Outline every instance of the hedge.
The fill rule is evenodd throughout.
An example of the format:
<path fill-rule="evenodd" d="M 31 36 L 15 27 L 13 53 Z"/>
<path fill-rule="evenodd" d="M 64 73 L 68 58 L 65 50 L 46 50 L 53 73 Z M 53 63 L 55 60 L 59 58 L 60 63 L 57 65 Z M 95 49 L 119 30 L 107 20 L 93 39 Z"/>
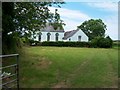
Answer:
<path fill-rule="evenodd" d="M 113 46 L 115 46 L 120 47 L 120 42 L 113 42 Z"/>
<path fill-rule="evenodd" d="M 88 42 L 65 42 L 61 41 L 55 42 L 50 42 L 44 41 L 46 42 L 41 42 L 41 46 L 52 46 L 65 47 L 90 47 L 90 43 Z"/>
<path fill-rule="evenodd" d="M 36 41 L 31 40 L 30 43 L 30 45 L 35 46 L 51 46 L 64 47 L 86 47 L 99 48 L 111 48 L 112 46 L 112 41 L 110 39 L 102 37 L 97 37 L 90 42 L 72 42 L 68 41 L 70 42 L 56 41 L 58 42 L 46 41 L 42 42 Z"/>

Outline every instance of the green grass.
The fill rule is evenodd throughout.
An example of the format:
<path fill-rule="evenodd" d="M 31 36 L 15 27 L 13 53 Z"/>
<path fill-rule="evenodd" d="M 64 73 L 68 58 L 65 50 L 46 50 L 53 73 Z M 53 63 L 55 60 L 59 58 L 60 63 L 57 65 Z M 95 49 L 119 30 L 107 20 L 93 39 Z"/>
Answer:
<path fill-rule="evenodd" d="M 117 87 L 118 79 L 118 53 L 117 49 L 105 49 L 87 48 L 83 48 L 63 47 L 25 47 L 23 48 L 24 52 L 21 54 L 20 59 L 20 87 L 38 88 L 53 88 L 57 87 L 57 88 L 61 87 L 76 88 L 74 87 L 83 88 L 93 88 L 106 87 L 110 88 L 113 87 Z"/>

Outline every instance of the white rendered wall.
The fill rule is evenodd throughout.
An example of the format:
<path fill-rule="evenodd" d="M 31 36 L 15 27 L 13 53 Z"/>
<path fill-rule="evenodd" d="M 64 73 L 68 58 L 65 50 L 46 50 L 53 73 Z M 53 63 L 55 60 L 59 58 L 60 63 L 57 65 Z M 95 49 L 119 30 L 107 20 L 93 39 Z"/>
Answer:
<path fill-rule="evenodd" d="M 74 35 L 70 37 L 66 40 L 63 41 L 69 41 L 69 39 L 72 39 L 70 41 L 78 41 L 78 36 L 81 36 L 81 41 L 86 42 L 88 42 L 88 37 L 83 31 L 79 30 L 80 31 L 77 31 Z"/>
<path fill-rule="evenodd" d="M 64 41 L 62 39 L 64 36 L 64 32 L 40 32 L 42 33 L 41 38 L 41 42 L 46 41 L 47 41 L 47 33 L 48 33 L 52 34 L 50 36 L 50 41 L 56 41 L 56 35 L 54 34 L 59 33 L 58 40 L 59 41 Z M 33 40 L 39 41 L 39 36 L 38 36 Z"/>

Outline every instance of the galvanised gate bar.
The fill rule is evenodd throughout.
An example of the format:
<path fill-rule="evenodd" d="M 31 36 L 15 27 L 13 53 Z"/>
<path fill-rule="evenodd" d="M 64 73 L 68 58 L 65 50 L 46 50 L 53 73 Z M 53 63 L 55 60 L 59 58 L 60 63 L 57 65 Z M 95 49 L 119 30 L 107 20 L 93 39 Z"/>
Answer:
<path fill-rule="evenodd" d="M 12 62 L 12 59 L 6 59 L 9 58 L 14 58 L 15 60 L 15 62 L 11 64 L 6 66 L 7 65 L 4 66 L 3 64 L 0 68 L 0 72 L 1 71 L 0 75 L 0 79 L 2 82 L 1 84 L 0 82 L 0 87 L 6 90 L 12 88 L 17 88 L 19 90 L 19 54 L 11 54 L 9 55 L 0 55 L 0 57 L 2 61 L 1 61 L 2 63 L 5 59 L 7 63 L 8 62 Z M 12 68 L 13 72 L 12 73 L 8 70 L 10 69 L 11 70 Z"/>

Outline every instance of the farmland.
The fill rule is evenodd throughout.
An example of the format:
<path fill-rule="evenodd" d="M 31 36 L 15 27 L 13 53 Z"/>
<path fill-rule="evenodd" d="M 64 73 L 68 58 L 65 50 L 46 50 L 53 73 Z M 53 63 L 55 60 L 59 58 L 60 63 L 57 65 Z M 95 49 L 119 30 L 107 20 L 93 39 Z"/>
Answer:
<path fill-rule="evenodd" d="M 118 79 L 118 50 L 115 48 L 110 49 L 90 48 L 83 48 L 65 47 L 25 47 L 24 46 L 23 51 L 20 56 L 20 87 L 27 88 L 27 87 L 32 88 L 62 88 L 60 87 L 67 88 L 101 88 L 99 87 L 108 88 L 113 88 L 117 87 Z"/>

